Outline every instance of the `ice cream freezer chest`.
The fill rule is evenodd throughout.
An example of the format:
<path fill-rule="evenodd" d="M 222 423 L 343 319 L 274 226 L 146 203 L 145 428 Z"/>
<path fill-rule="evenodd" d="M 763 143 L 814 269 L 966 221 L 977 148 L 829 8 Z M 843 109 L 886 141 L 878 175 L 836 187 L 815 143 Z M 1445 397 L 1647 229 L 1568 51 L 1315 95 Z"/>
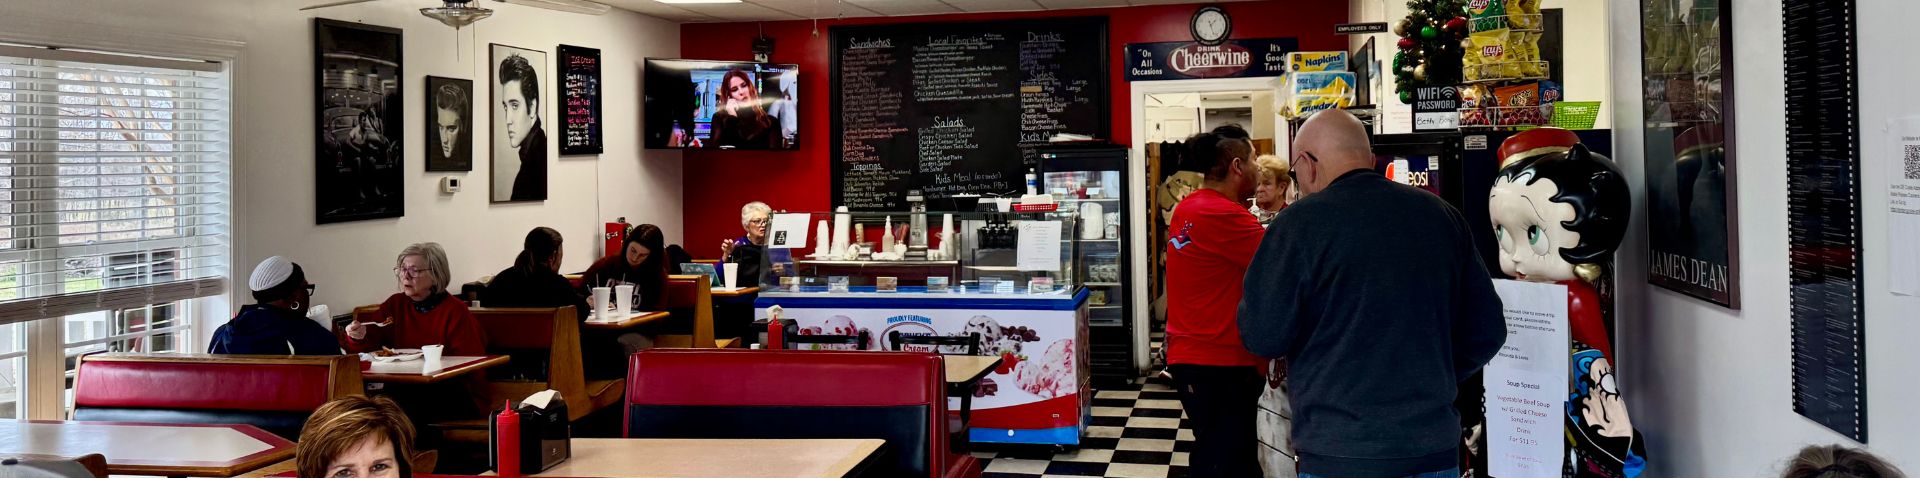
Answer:
<path fill-rule="evenodd" d="M 1088 293 L 1083 287 L 1041 294 L 1008 294 L 943 292 L 928 293 L 922 288 L 901 287 L 899 292 L 878 293 L 869 288 L 854 287 L 848 292 L 762 292 L 755 301 L 756 318 L 767 319 L 769 307 L 780 305 L 784 318 L 796 321 L 802 335 L 859 335 L 863 330 L 870 339 L 860 348 L 878 351 L 891 350 L 890 332 L 906 335 L 965 335 L 978 332 L 982 338 L 981 355 L 1003 357 L 1002 365 L 983 380 L 972 398 L 971 439 L 975 442 L 1078 446 L 1089 421 L 1091 399 L 1088 340 Z M 807 345 L 824 349 L 852 347 L 843 345 Z M 954 397 L 948 407 L 957 412 L 960 402 Z M 945 353 L 961 353 L 965 350 L 949 350 Z"/>

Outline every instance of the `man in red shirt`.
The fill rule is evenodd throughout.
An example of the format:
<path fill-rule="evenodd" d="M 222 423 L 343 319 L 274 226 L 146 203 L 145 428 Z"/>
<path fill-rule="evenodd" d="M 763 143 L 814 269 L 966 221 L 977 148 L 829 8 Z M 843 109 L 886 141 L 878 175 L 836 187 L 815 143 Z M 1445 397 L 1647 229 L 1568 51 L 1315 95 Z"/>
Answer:
<path fill-rule="evenodd" d="M 1224 126 L 1187 140 L 1188 156 L 1180 168 L 1205 174 L 1203 187 L 1187 196 L 1173 210 L 1166 253 L 1168 315 L 1166 344 L 1168 367 L 1193 425 L 1196 442 L 1190 457 L 1190 471 L 1197 477 L 1245 477 L 1261 475 L 1256 452 L 1256 406 L 1264 381 L 1261 369 L 1266 361 L 1244 349 L 1236 321 L 1238 305 L 1242 298 L 1244 276 L 1265 232 L 1243 203 L 1256 186 L 1259 173 L 1247 132 L 1236 126 Z"/>

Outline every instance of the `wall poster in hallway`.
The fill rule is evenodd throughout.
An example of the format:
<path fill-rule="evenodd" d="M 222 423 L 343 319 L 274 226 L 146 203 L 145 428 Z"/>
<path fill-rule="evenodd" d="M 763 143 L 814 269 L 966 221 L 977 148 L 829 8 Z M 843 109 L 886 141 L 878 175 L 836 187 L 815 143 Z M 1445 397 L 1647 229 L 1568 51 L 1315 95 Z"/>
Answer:
<path fill-rule="evenodd" d="M 404 150 L 402 32 L 398 29 L 316 18 L 314 22 L 315 125 L 318 135 L 315 144 L 315 174 L 316 222 L 320 224 L 397 217 L 404 215 L 403 166 Z"/>
<path fill-rule="evenodd" d="M 1739 260 L 1732 101 L 1732 50 L 1729 0 L 1698 2 L 1691 0 L 1642 0 L 1643 81 L 1646 182 L 1650 231 L 1649 282 L 1732 309 L 1739 309 Z"/>

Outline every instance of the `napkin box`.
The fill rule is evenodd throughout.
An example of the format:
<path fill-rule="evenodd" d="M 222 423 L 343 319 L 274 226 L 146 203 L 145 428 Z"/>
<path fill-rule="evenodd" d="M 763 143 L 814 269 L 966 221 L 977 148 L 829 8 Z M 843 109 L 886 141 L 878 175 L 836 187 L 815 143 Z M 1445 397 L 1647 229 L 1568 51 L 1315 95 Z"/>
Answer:
<path fill-rule="evenodd" d="M 527 475 L 539 473 L 561 463 L 570 458 L 570 427 L 567 404 L 557 395 L 544 409 L 522 403 L 517 406 L 516 411 L 520 417 L 521 473 Z M 497 445 L 499 437 L 495 419 L 499 413 L 499 409 L 489 412 L 488 427 L 489 436 L 488 449 L 488 465 L 490 469 L 497 469 L 497 458 L 493 451 L 498 449 Z"/>

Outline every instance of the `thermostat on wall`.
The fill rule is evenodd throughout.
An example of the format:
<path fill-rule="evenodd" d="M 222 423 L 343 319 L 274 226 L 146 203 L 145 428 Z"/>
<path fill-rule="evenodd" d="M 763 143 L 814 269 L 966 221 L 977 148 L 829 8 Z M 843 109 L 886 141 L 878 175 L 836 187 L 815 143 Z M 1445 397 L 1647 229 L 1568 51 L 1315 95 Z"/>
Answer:
<path fill-rule="evenodd" d="M 460 178 L 449 176 L 447 177 L 443 177 L 440 183 L 440 188 L 443 193 L 448 194 L 457 193 L 461 187 L 461 183 Z"/>

